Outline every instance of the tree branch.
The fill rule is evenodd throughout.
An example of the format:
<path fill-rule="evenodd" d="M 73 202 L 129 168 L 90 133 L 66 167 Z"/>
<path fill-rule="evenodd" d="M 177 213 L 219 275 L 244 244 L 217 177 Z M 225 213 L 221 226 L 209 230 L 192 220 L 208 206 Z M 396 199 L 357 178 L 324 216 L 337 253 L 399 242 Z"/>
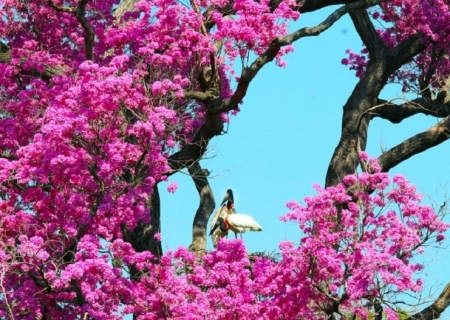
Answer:
<path fill-rule="evenodd" d="M 426 40 L 425 36 L 420 32 L 411 36 L 404 41 L 398 44 L 396 47 L 389 51 L 388 66 L 388 71 L 390 75 L 404 64 L 408 62 L 416 55 L 423 51 L 427 46 L 424 40 Z"/>
<path fill-rule="evenodd" d="M 244 68 L 242 73 L 236 90 L 230 98 L 224 101 L 222 105 L 218 108 L 217 113 L 230 111 L 238 108 L 238 104 L 245 96 L 250 83 L 261 69 L 275 58 L 281 48 L 281 47 L 289 45 L 303 37 L 316 36 L 329 28 L 344 15 L 352 10 L 370 7 L 385 1 L 386 0 L 361 0 L 342 7 L 336 10 L 321 23 L 314 27 L 308 27 L 300 29 L 283 37 L 274 39 L 267 50 L 261 55 L 248 67 Z"/>
<path fill-rule="evenodd" d="M 387 48 L 383 40 L 379 36 L 374 27 L 370 19 L 366 10 L 361 9 L 350 12 L 350 16 L 357 31 L 361 39 L 368 50 L 370 55 L 371 59 L 379 59 L 383 57 L 387 52 Z"/>
<path fill-rule="evenodd" d="M 81 25 L 85 33 L 85 55 L 87 60 L 89 60 L 93 61 L 94 57 L 93 52 L 93 48 L 95 36 L 94 32 L 91 26 L 84 16 L 86 6 L 89 0 L 81 0 L 78 4 L 77 9 L 76 7 L 75 15 L 78 21 Z"/>
<path fill-rule="evenodd" d="M 404 141 L 381 155 L 378 159 L 383 172 L 387 172 L 392 168 L 407 159 L 413 156 L 437 145 L 449 139 L 450 137 L 450 117 L 449 115 L 437 124 L 428 129 L 428 130 L 418 134 Z"/>
<path fill-rule="evenodd" d="M 223 123 L 220 117 L 220 114 L 214 113 L 215 106 L 213 105 L 215 101 L 211 101 L 207 104 L 206 119 L 205 123 L 195 135 L 192 141 L 184 146 L 180 150 L 169 157 L 168 160 L 169 165 L 173 171 L 172 174 L 184 168 L 192 166 L 197 161 L 201 159 L 206 150 L 210 140 L 215 136 L 221 134 L 223 130 Z"/>
<path fill-rule="evenodd" d="M 184 97 L 187 99 L 194 99 L 198 101 L 206 103 L 207 102 L 215 98 L 217 98 L 209 92 L 195 91 L 185 91 L 184 93 Z"/>
<path fill-rule="evenodd" d="M 163 254 L 161 242 L 155 238 L 155 234 L 161 232 L 161 222 L 160 215 L 161 211 L 160 206 L 160 197 L 157 184 L 153 186 L 152 194 L 150 198 L 147 202 L 147 206 L 150 212 L 150 221 L 145 223 L 141 221 L 138 224 L 133 230 L 129 230 L 124 224 L 122 227 L 123 239 L 131 244 L 136 251 L 137 252 L 149 251 L 159 260 Z M 134 279 L 138 279 L 142 276 L 142 272 L 137 270 L 135 266 L 130 266 L 130 276 Z"/>
<path fill-rule="evenodd" d="M 422 97 L 400 104 L 390 103 L 379 98 L 379 105 L 375 107 L 374 106 L 372 111 L 369 110 L 374 117 L 379 117 L 387 120 L 393 123 L 399 123 L 407 118 L 417 114 L 423 114 L 443 118 L 450 115 L 450 96 L 447 96 L 446 92 L 442 91 L 436 99 L 430 99 L 427 97 Z"/>
<path fill-rule="evenodd" d="M 303 37 L 314 36 L 318 36 L 322 32 L 329 28 L 344 15 L 354 10 L 371 7 L 387 0 L 371 0 L 367 1 L 361 0 L 350 4 L 343 6 L 336 10 L 331 14 L 321 23 L 314 27 L 306 27 L 298 30 L 292 33 L 281 38 L 278 42 L 279 46 L 283 46 L 291 44 L 295 41 Z"/>
<path fill-rule="evenodd" d="M 48 0 L 49 5 L 54 9 L 60 12 L 74 13 L 78 21 L 81 25 L 85 33 L 85 55 L 87 60 L 93 61 L 93 47 L 95 36 L 94 32 L 88 21 L 86 19 L 84 15 L 86 6 L 89 0 L 82 0 L 78 3 L 77 7 L 70 7 L 58 6 L 54 4 L 52 0 Z"/>
<path fill-rule="evenodd" d="M 358 0 L 350 0 L 346 1 L 340 0 L 297 0 L 296 3 L 299 12 L 304 13 L 316 11 L 329 6 L 344 5 L 351 6 L 352 4 L 357 2 L 361 4 L 364 1 Z M 217 10 L 223 14 L 221 15 L 231 15 L 235 14 L 235 12 L 231 5 L 223 8 L 218 8 L 213 6 L 209 7 L 203 14 L 205 19 L 205 26 L 208 31 L 212 29 L 215 25 L 214 21 L 208 18 L 212 12 L 212 11 Z M 270 0 L 269 6 L 272 12 L 279 6 L 282 0 Z M 378 3 L 384 2 L 388 0 L 379 0 Z M 130 1 L 129 0 L 125 0 L 124 2 Z M 370 3 L 374 1 L 369 0 Z M 374 5 L 370 5 L 366 7 L 373 6 Z"/>
<path fill-rule="evenodd" d="M 207 223 L 215 207 L 215 201 L 214 196 L 209 184 L 207 177 L 210 173 L 208 171 L 202 169 L 198 161 L 188 168 L 188 169 L 200 197 L 199 207 L 196 212 L 193 223 L 193 227 L 192 242 L 189 249 L 200 255 L 206 251 L 206 243 L 207 245 L 206 231 Z"/>
<path fill-rule="evenodd" d="M 296 2 L 299 7 L 299 11 L 300 13 L 304 13 L 316 11 L 329 6 L 340 5 L 348 5 L 352 4 L 356 2 L 360 2 L 362 1 L 354 0 L 345 1 L 341 0 L 297 0 Z M 270 7 L 274 9 L 278 7 L 278 5 L 283 1 L 281 0 L 271 0 L 270 3 Z M 382 0 L 385 1 L 387 0 Z"/>
<path fill-rule="evenodd" d="M 113 15 L 116 19 L 120 19 L 125 13 L 133 10 L 134 8 L 134 4 L 139 0 L 125 0 L 121 2 L 115 10 L 113 14 Z"/>
<path fill-rule="evenodd" d="M 60 12 L 74 13 L 76 12 L 76 8 L 72 7 L 68 7 L 58 6 L 54 4 L 52 0 L 49 0 L 48 2 L 50 6 L 51 7 L 56 10 Z"/>
<path fill-rule="evenodd" d="M 371 108 L 376 109 L 379 101 L 379 94 L 393 73 L 405 63 L 406 63 L 426 48 L 421 34 L 416 34 L 411 36 L 406 40 L 399 44 L 394 49 L 387 51 L 375 49 L 378 58 L 370 55 L 370 60 L 364 73 L 344 106 L 344 111 L 341 137 L 332 157 L 327 171 L 326 180 L 326 186 L 334 185 L 340 182 L 345 175 L 354 173 L 359 163 L 359 158 L 357 150 L 364 150 L 367 142 L 367 131 L 370 119 L 374 116 L 370 112 Z M 397 154 L 404 158 L 398 161 L 391 158 L 385 158 L 390 154 L 393 158 L 393 153 L 383 154 L 384 159 L 390 163 L 387 167 L 391 167 L 413 155 L 442 142 L 446 139 L 441 136 L 436 141 L 436 137 L 423 136 L 419 135 L 409 142 L 417 142 L 421 138 L 434 140 L 431 142 L 424 141 L 418 146 L 414 144 L 410 146 L 418 149 L 410 155 L 411 150 L 403 150 L 404 154 Z M 360 115 L 366 115 L 362 120 Z M 392 149 L 398 153 L 399 149 Z M 363 24 L 357 28 L 363 28 Z M 360 31 L 363 37 L 364 31 Z"/>
<path fill-rule="evenodd" d="M 48 81 L 54 76 L 63 74 L 68 68 L 64 66 L 60 67 L 52 66 L 46 66 L 43 72 L 35 69 L 29 70 L 21 70 L 21 74 L 28 75 L 38 77 L 46 81 Z M 12 49 L 0 42 L 1 47 L 0 54 L 0 63 L 11 63 L 12 59 L 11 53 Z M 22 63 L 26 62 L 26 58 L 23 58 L 19 61 Z"/>
<path fill-rule="evenodd" d="M 429 320 L 438 319 L 443 311 L 450 305 L 450 283 L 448 283 L 436 301 L 434 301 L 432 305 L 417 313 L 404 320 Z"/>
<path fill-rule="evenodd" d="M 261 69 L 262 69 L 264 65 L 272 61 L 278 53 L 281 47 L 278 43 L 278 39 L 274 39 L 268 49 L 251 64 L 250 67 L 245 67 L 242 73 L 236 90 L 231 97 L 223 102 L 216 112 L 217 113 L 228 112 L 228 111 L 237 109 L 239 104 L 245 96 L 247 92 L 250 83 Z"/>

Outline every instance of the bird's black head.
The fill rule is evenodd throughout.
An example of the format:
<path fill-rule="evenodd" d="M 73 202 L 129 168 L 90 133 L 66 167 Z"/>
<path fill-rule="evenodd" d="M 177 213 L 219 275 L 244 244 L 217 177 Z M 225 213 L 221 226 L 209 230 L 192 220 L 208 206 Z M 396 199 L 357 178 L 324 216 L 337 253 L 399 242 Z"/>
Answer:
<path fill-rule="evenodd" d="M 228 207 L 229 204 L 234 204 L 234 202 L 233 191 L 230 189 L 228 189 L 225 196 L 224 197 L 221 203 L 221 206 L 223 206 L 226 202 Z"/>

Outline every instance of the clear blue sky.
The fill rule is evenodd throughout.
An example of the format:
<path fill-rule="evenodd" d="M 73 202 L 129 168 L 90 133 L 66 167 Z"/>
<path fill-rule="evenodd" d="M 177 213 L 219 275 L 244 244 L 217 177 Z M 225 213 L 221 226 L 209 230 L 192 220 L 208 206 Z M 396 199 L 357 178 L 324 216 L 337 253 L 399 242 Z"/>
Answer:
<path fill-rule="evenodd" d="M 362 44 L 348 16 L 345 16 L 330 29 L 317 37 L 300 39 L 295 45 L 295 52 L 286 57 L 288 65 L 284 70 L 272 64 L 265 66 L 251 84 L 240 113 L 231 119 L 227 134 L 213 139 L 205 159 L 201 161 L 202 167 L 211 170 L 210 182 L 218 206 L 227 189 L 233 189 L 235 196 L 235 206 L 238 212 L 252 215 L 264 229 L 261 233 L 244 233 L 244 242 L 250 252 L 261 251 L 271 252 L 277 249 L 280 241 L 288 239 L 298 243 L 300 235 L 297 225 L 279 222 L 279 217 L 287 212 L 285 205 L 288 200 L 302 201 L 305 196 L 315 194 L 311 187 L 313 183 L 324 184 L 328 163 L 340 137 L 342 108 L 358 80 L 354 73 L 340 63 L 345 54 L 345 50 L 350 48 L 359 53 Z M 160 183 L 162 225 L 162 244 L 164 250 L 190 245 L 193 218 L 198 205 L 198 195 L 191 179 L 187 174 L 178 173 L 169 179 L 178 182 L 179 188 L 175 194 L 169 194 L 166 190 L 168 183 Z M 391 170 L 391 173 L 403 174 L 418 187 L 419 191 L 441 205 L 446 194 L 450 194 L 450 167 L 447 162 L 450 151 L 450 141 L 445 143 L 412 158 Z M 397 126 L 381 119 L 371 122 L 367 152 L 372 156 L 380 156 L 382 148 L 389 149 L 405 139 L 426 129 L 440 120 L 432 117 L 417 116 Z M 422 276 L 426 282 L 427 287 L 422 296 L 436 298 L 450 278 L 447 273 L 449 257 L 448 250 L 431 251 L 426 256 L 426 268 Z M 315 25 L 324 20 L 329 11 L 302 15 L 293 28 Z M 400 88 L 392 87 L 383 93 L 382 98 L 390 99 L 401 95 Z M 448 319 L 450 314 L 448 310 L 441 319 Z M 208 250 L 213 248 L 208 238 Z M 450 243 L 449 234 L 445 246 Z"/>

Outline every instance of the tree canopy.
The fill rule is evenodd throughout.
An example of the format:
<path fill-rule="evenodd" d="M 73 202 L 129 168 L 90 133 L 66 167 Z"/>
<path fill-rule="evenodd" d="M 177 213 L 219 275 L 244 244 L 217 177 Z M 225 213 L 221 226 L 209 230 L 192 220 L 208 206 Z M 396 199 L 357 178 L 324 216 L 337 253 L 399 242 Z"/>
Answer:
<path fill-rule="evenodd" d="M 449 2 L 429 0 L 387 1 L 283 0 L 261 1 L 247 0 L 221 1 L 125 0 L 117 3 L 101 0 L 39 1 L 10 0 L 0 4 L 0 265 L 0 312 L 4 318 L 75 318 L 109 319 L 131 313 L 138 319 L 183 318 L 252 319 L 260 317 L 332 319 L 336 316 L 367 318 L 370 314 L 395 319 L 395 294 L 407 290 L 420 291 L 420 283 L 412 275 L 422 267 L 409 261 L 425 242 L 440 240 L 446 227 L 431 209 L 419 203 L 420 197 L 403 177 L 393 177 L 393 188 L 386 173 L 399 163 L 450 138 L 448 83 L 449 61 Z M 304 207 L 292 202 L 286 219 L 297 221 L 304 235 L 298 248 L 289 243 L 280 244 L 282 257 L 278 262 L 262 257 L 249 258 L 241 241 L 220 241 L 217 252 L 206 253 L 206 224 L 216 204 L 208 180 L 208 171 L 199 164 L 213 138 L 222 135 L 230 114 L 237 114 L 252 81 L 268 62 L 284 66 L 283 56 L 293 51 L 292 43 L 323 32 L 348 13 L 365 47 L 359 54 L 350 51 L 343 61 L 360 79 L 343 108 L 342 133 L 328 167 L 324 189 L 318 188 L 318 195 L 305 200 Z M 199 207 L 193 218 L 191 251 L 181 249 L 163 254 L 159 238 L 161 214 L 158 183 L 187 168 L 199 193 Z M 396 123 L 417 114 L 432 115 L 442 119 L 431 128 L 408 139 L 370 161 L 365 153 L 369 122 L 377 117 Z M 302 15 L 338 4 L 337 9 L 318 25 L 289 32 L 286 24 Z M 381 90 L 391 82 L 401 82 L 404 91 L 418 96 L 400 105 L 379 98 Z M 448 305 L 446 289 L 433 306 L 417 315 L 429 320 L 439 315 Z M 242 72 L 234 69 L 236 60 L 241 60 Z"/>

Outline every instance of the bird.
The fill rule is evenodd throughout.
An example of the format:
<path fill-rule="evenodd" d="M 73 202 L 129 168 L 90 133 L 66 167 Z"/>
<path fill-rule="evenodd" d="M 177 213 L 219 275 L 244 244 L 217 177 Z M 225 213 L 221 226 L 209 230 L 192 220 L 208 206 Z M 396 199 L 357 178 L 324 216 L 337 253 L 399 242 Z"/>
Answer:
<path fill-rule="evenodd" d="M 262 231 L 262 227 L 249 215 L 245 214 L 239 214 L 235 214 L 229 215 L 225 217 L 218 217 L 215 225 L 211 230 L 210 234 L 212 234 L 218 229 L 223 233 L 228 233 L 229 230 L 232 230 L 235 234 L 235 238 L 237 238 L 237 233 L 241 234 L 241 239 L 243 233 L 247 231 Z"/>
<path fill-rule="evenodd" d="M 236 214 L 236 210 L 234 208 L 234 202 L 233 191 L 230 189 L 228 189 L 224 197 L 218 210 L 216 211 L 210 224 L 210 230 L 211 228 L 210 236 L 211 236 L 214 248 L 218 247 L 217 246 L 218 239 L 224 237 L 228 236 L 228 230 L 224 231 L 216 228 L 214 231 L 212 230 L 216 224 L 219 218 L 225 219 L 229 215 Z"/>

